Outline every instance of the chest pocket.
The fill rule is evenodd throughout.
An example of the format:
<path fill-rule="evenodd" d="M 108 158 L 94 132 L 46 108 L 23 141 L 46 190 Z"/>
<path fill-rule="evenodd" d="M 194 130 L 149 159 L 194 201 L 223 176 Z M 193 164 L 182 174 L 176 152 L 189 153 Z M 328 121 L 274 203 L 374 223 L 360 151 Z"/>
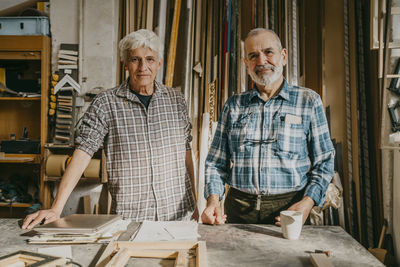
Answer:
<path fill-rule="evenodd" d="M 298 158 L 302 158 L 306 156 L 307 152 L 306 134 L 304 124 L 304 122 L 296 123 L 285 122 L 285 116 L 283 115 L 280 119 L 276 145 L 278 150 L 289 153 L 298 155 Z"/>
<path fill-rule="evenodd" d="M 234 120 L 229 129 L 229 138 L 230 142 L 229 143 L 231 147 L 231 151 L 233 152 L 237 151 L 240 147 L 244 145 L 244 143 L 247 138 L 247 133 L 249 132 L 248 128 L 251 123 L 251 117 L 252 113 L 243 113 L 239 115 L 239 117 L 235 120 Z"/>

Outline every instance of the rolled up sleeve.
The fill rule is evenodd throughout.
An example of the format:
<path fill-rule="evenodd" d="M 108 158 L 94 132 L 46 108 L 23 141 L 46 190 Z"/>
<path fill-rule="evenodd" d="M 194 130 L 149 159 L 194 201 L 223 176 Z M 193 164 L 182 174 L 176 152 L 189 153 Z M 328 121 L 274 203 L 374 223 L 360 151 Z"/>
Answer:
<path fill-rule="evenodd" d="M 108 132 L 108 128 L 106 114 L 106 108 L 104 96 L 100 95 L 95 98 L 83 116 L 80 128 L 80 133 L 75 142 L 76 148 L 81 150 L 87 153 L 91 156 L 97 151 L 103 142 L 105 137 Z"/>
<path fill-rule="evenodd" d="M 314 201 L 316 205 L 322 207 L 325 200 L 325 194 L 329 184 L 334 174 L 334 163 L 335 151 L 330 137 L 328 124 L 321 99 L 319 97 L 315 99 L 313 110 L 311 117 L 311 122 L 309 138 L 309 154 L 311 162 L 311 168 L 308 174 L 309 181 L 305 190 L 305 195 L 311 197 Z"/>
<path fill-rule="evenodd" d="M 205 182 L 206 184 L 204 192 L 204 196 L 207 200 L 211 194 L 218 194 L 221 200 L 225 192 L 225 184 L 228 180 L 230 168 L 230 161 L 229 142 L 227 132 L 228 134 L 228 121 L 229 105 L 229 101 L 225 104 L 220 116 L 214 137 L 207 156 L 205 166 Z"/>

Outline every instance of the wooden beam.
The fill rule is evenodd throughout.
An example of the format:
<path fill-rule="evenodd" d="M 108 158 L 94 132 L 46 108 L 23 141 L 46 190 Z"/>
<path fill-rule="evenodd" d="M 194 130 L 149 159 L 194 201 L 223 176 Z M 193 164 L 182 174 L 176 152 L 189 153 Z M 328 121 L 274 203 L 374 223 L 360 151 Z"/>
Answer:
<path fill-rule="evenodd" d="M 91 202 L 90 195 L 85 195 L 87 196 L 83 196 L 83 200 L 84 214 L 89 214 L 93 213 L 91 211 Z"/>
<path fill-rule="evenodd" d="M 310 256 L 311 261 L 314 267 L 332 267 L 334 266 L 329 259 L 326 254 L 322 253 L 311 253 Z"/>
<path fill-rule="evenodd" d="M 151 30 L 152 32 L 153 28 L 153 23 L 154 5 L 154 0 L 148 0 L 147 3 L 147 7 L 146 24 L 146 29 Z"/>
<path fill-rule="evenodd" d="M 170 43 L 169 47 L 168 60 L 166 74 L 165 80 L 165 84 L 170 87 L 174 86 L 173 85 L 173 79 L 175 64 L 176 50 L 178 33 L 179 25 L 180 12 L 181 4 L 181 0 L 175 0 L 174 9 L 173 21 L 172 26 Z"/>
<path fill-rule="evenodd" d="M 187 261 L 186 254 L 187 256 L 188 251 L 182 250 L 177 252 L 179 253 L 177 254 L 174 267 L 186 267 Z"/>
<path fill-rule="evenodd" d="M 200 241 L 197 243 L 196 254 L 196 266 L 206 267 L 208 266 L 207 259 L 207 255 L 206 242 L 204 241 Z"/>
<path fill-rule="evenodd" d="M 169 249 L 173 248 L 175 250 L 187 250 L 196 248 L 197 244 L 196 242 L 174 242 L 171 244 L 172 243 L 167 241 L 153 242 L 134 242 L 124 241 L 120 241 L 118 242 L 117 243 L 117 248 L 123 248 L 140 249 L 144 250 L 149 249 L 159 250 L 164 249 Z"/>
<path fill-rule="evenodd" d="M 125 266 L 125 264 L 129 261 L 130 257 L 131 259 L 130 250 L 126 248 L 123 248 L 118 251 L 116 255 L 112 257 L 111 261 L 105 266 L 108 267 L 114 267 Z"/>

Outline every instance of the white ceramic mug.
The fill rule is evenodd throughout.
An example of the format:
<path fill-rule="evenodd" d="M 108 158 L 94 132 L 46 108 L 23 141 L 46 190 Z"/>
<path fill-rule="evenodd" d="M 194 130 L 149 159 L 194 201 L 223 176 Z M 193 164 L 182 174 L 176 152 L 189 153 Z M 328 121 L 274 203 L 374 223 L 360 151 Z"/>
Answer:
<path fill-rule="evenodd" d="M 285 210 L 280 212 L 280 219 L 281 227 L 284 238 L 291 240 L 297 240 L 300 236 L 302 228 L 303 223 L 302 222 L 302 212 L 296 211 Z"/>

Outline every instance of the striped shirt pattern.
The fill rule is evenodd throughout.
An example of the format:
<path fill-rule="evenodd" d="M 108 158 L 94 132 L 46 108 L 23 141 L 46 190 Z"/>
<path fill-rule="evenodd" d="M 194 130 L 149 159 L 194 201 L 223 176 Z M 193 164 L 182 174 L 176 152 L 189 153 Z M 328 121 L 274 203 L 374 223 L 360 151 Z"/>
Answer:
<path fill-rule="evenodd" d="M 206 176 L 205 197 L 208 198 L 210 194 L 218 194 L 222 200 L 226 184 L 249 194 L 272 195 L 281 194 L 305 189 L 305 195 L 311 197 L 316 205 L 323 206 L 326 190 L 333 176 L 335 151 L 331 140 L 322 102 L 318 94 L 309 89 L 290 85 L 284 80 L 284 84 L 278 94 L 266 101 L 261 98 L 259 91 L 255 88 L 241 94 L 232 96 L 225 104 L 206 160 Z"/>
<path fill-rule="evenodd" d="M 79 136 L 76 140 L 77 148 L 84 151 L 92 156 L 104 141 L 105 152 L 107 160 L 108 188 L 112 197 L 112 212 L 119 214 L 134 221 L 153 220 L 189 220 L 194 210 L 194 201 L 189 176 L 187 172 L 185 161 L 186 150 L 190 150 L 191 134 L 191 126 L 184 97 L 180 92 L 155 82 L 155 91 L 151 99 L 147 110 L 137 97 L 129 88 L 129 79 L 119 86 L 103 92 L 96 96 L 83 117 Z"/>

